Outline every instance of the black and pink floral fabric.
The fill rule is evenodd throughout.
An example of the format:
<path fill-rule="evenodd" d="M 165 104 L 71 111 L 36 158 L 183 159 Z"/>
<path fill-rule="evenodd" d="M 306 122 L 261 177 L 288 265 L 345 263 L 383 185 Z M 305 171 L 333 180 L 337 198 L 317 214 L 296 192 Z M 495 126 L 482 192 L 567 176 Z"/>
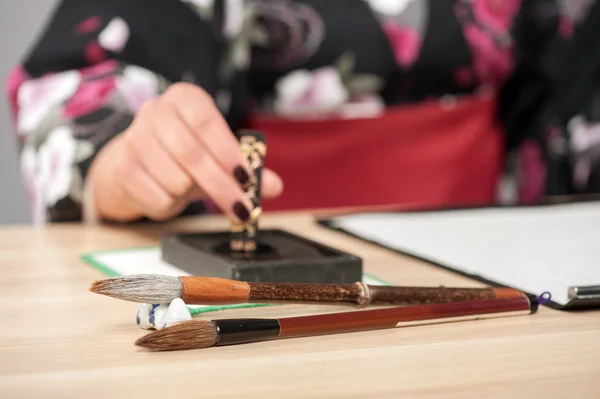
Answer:
<path fill-rule="evenodd" d="M 234 129 L 250 108 L 287 118 L 376 117 L 388 107 L 450 96 L 466 95 L 483 90 L 499 94 L 529 53 L 539 51 L 538 45 L 567 46 L 596 3 L 589 0 L 308 0 L 62 0 L 22 62 L 8 77 L 7 88 L 20 154 L 21 166 L 36 223 L 75 220 L 82 218 L 82 201 L 88 168 L 101 147 L 126 128 L 143 102 L 162 93 L 171 82 L 184 81 L 199 84 L 209 92 Z M 568 155 L 572 161 L 572 187 L 585 192 L 600 169 L 600 129 L 583 109 L 565 126 L 560 138 L 573 137 Z M 506 157 L 513 160 L 511 174 L 520 180 L 519 201 L 535 202 L 545 194 L 548 180 L 546 153 L 548 142 L 532 137 L 523 137 Z"/>

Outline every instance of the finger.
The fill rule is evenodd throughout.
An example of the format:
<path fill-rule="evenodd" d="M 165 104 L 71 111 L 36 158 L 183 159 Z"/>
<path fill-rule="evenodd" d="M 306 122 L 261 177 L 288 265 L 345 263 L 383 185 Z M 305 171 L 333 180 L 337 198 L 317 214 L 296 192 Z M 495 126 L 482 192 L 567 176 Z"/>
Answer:
<path fill-rule="evenodd" d="M 202 188 L 196 185 L 194 185 L 188 192 L 185 197 L 188 201 L 189 202 L 196 202 L 202 200 L 206 198 L 206 195 Z"/>
<path fill-rule="evenodd" d="M 155 120 L 155 128 L 159 133 L 158 138 L 161 143 L 178 163 L 189 175 L 195 184 L 199 186 L 206 195 L 212 199 L 215 203 L 228 217 L 244 222 L 249 217 L 252 206 L 250 201 L 245 194 L 241 186 L 237 183 L 232 174 L 226 172 L 216 160 L 201 141 L 197 139 L 185 123 L 180 119 L 176 113 L 165 113 L 162 118 Z"/>
<path fill-rule="evenodd" d="M 269 169 L 264 169 L 263 174 L 261 190 L 261 196 L 265 198 L 276 198 L 283 192 L 284 186 L 282 179 L 273 171 Z M 194 185 L 188 192 L 185 197 L 187 198 L 189 202 L 195 202 L 203 199 L 207 196 L 199 186 Z"/>
<path fill-rule="evenodd" d="M 283 191 L 284 187 L 282 179 L 276 174 L 273 170 L 265 168 L 262 172 L 262 178 L 261 191 L 262 195 L 266 198 L 274 198 L 279 196 Z"/>
<path fill-rule="evenodd" d="M 163 146 L 158 138 L 162 134 L 179 134 L 169 126 L 160 125 L 156 123 L 166 118 L 168 110 L 161 106 L 159 102 L 155 100 L 145 103 L 139 111 L 135 126 L 128 132 L 128 138 L 144 168 L 163 189 L 172 196 L 177 199 L 185 198 L 189 190 L 194 184 L 190 177 Z M 165 130 L 159 133 L 158 128 Z"/>
<path fill-rule="evenodd" d="M 141 213 L 153 220 L 158 221 L 163 221 L 168 219 L 174 215 L 182 206 L 157 183 L 152 178 L 144 168 L 139 160 L 136 159 L 133 149 L 129 149 L 128 154 L 122 162 L 123 165 L 119 174 L 123 177 L 122 182 L 122 188 L 126 195 L 129 196 L 139 209 Z"/>
<path fill-rule="evenodd" d="M 201 140 L 209 151 L 225 171 L 233 176 L 242 186 L 247 183 L 252 170 L 247 160 L 242 153 L 238 140 L 232 133 L 228 125 L 215 105 L 211 97 L 199 88 L 192 84 L 173 84 L 163 95 L 164 100 L 173 106 L 176 111 L 197 138 Z"/>

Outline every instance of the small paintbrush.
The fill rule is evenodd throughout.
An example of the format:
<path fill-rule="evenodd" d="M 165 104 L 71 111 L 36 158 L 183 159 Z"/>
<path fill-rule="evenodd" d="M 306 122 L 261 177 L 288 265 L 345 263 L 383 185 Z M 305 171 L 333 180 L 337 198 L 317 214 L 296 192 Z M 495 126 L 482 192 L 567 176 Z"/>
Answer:
<path fill-rule="evenodd" d="M 525 296 L 519 298 L 473 301 L 391 308 L 275 319 L 242 319 L 198 320 L 186 321 L 146 335 L 136 341 L 136 345 L 154 351 L 187 350 L 288 338 L 384 329 L 414 325 L 494 318 L 531 314 L 537 311 L 538 304 L 536 299 Z"/>
<path fill-rule="evenodd" d="M 369 285 L 361 282 L 350 284 L 271 283 L 261 282 L 248 282 L 219 278 L 195 276 L 175 276 L 147 274 L 110 278 L 94 282 L 90 288 L 92 292 L 123 300 L 141 303 L 169 303 L 176 298 L 181 298 L 188 305 L 221 305 L 251 303 L 309 303 L 339 305 L 353 305 L 361 308 L 374 305 L 404 305 L 434 303 L 441 303 L 514 297 L 521 297 L 525 294 L 517 289 L 488 287 L 484 288 L 409 287 Z"/>

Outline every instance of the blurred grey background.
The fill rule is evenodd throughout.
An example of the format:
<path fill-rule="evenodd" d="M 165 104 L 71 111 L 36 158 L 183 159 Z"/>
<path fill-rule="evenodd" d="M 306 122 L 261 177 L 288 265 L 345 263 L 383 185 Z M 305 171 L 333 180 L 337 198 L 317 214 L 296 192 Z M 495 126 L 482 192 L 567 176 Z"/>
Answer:
<path fill-rule="evenodd" d="M 9 72 L 21 59 L 29 46 L 33 42 L 50 12 L 58 1 L 54 0 L 0 0 L 0 25 L 4 34 L 0 36 L 0 46 L 2 57 L 0 61 L 0 74 L 4 83 Z M 30 223 L 29 207 L 23 183 L 18 170 L 18 158 L 16 150 L 16 143 L 11 126 L 5 84 L 3 83 L 3 94 L 0 103 L 0 124 L 1 128 L 0 141 L 0 224 L 7 224 Z"/>

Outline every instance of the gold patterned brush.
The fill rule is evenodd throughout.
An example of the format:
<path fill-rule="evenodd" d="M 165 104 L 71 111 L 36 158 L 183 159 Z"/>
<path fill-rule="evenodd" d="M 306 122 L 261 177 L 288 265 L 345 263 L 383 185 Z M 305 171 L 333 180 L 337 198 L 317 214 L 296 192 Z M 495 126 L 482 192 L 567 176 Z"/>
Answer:
<path fill-rule="evenodd" d="M 245 129 L 238 132 L 241 149 L 248 160 L 252 171 L 250 178 L 245 187 L 246 194 L 252 203 L 253 208 L 251 211 L 249 220 L 245 223 L 236 222 L 232 222 L 231 231 L 230 249 L 235 253 L 242 254 L 248 254 L 254 252 L 257 248 L 258 226 L 258 220 L 261 214 L 261 184 L 262 170 L 266 153 L 265 137 L 264 133 Z"/>

